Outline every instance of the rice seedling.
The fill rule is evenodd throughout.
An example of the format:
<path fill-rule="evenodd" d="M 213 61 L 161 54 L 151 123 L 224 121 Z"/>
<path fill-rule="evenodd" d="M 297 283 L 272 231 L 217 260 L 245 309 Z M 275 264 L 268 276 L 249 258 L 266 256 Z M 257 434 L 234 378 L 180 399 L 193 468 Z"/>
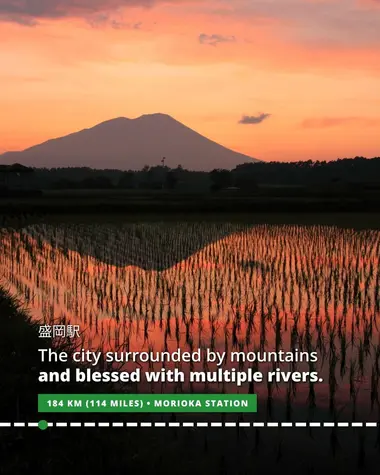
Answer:
<path fill-rule="evenodd" d="M 35 225 L 17 230 L 2 228 L 0 232 L 0 268 L 5 286 L 29 305 L 33 319 L 51 324 L 62 321 L 66 324 L 79 324 L 83 334 L 81 345 L 89 349 L 139 351 L 143 348 L 170 351 L 180 348 L 192 351 L 202 348 L 226 352 L 225 368 L 233 367 L 228 358 L 232 351 L 251 352 L 290 351 L 294 354 L 318 352 L 318 361 L 277 363 L 282 370 L 318 372 L 323 384 L 308 382 L 302 389 L 295 382 L 259 384 L 248 383 L 240 389 L 267 399 L 267 418 L 273 417 L 273 401 L 282 400 L 285 420 L 292 420 L 296 405 L 306 405 L 312 417 L 317 408 L 326 406 L 335 415 L 338 403 L 350 405 L 352 418 L 356 418 L 358 409 L 371 411 L 379 407 L 378 392 L 380 350 L 378 324 L 380 308 L 380 233 L 376 231 L 357 231 L 324 226 L 252 226 L 227 223 L 141 223 L 113 225 Z M 171 385 L 165 382 L 158 389 L 162 391 L 237 391 L 233 385 L 213 383 L 203 387 L 186 384 Z M 213 370 L 213 365 L 203 358 L 201 362 L 184 364 L 183 371 Z M 248 364 L 254 371 L 271 372 L 274 365 L 255 361 Z M 242 370 L 248 368 L 247 363 L 241 361 L 237 366 Z M 157 363 L 147 363 L 146 368 L 157 369 Z"/>

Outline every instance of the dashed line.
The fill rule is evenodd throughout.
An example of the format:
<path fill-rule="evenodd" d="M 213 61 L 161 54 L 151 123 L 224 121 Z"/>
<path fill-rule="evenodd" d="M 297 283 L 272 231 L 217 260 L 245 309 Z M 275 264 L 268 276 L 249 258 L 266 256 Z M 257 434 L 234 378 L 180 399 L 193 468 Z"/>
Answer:
<path fill-rule="evenodd" d="M 165 427 L 166 425 L 166 423 L 164 422 L 158 422 L 153 424 L 155 425 L 153 426 L 158 427 Z"/>
<path fill-rule="evenodd" d="M 212 422 L 211 425 L 211 427 L 221 427 L 224 425 L 220 422 Z"/>
<path fill-rule="evenodd" d="M 254 422 L 253 425 L 253 427 L 264 427 L 264 423 L 262 422 Z"/>
<path fill-rule="evenodd" d="M 238 424 L 240 428 L 241 427 L 250 427 L 250 423 L 248 422 L 242 422 Z"/>
<path fill-rule="evenodd" d="M 111 427 L 128 428 L 150 428 L 155 427 L 160 428 L 167 427 L 171 428 L 188 427 L 208 428 L 207 427 L 215 428 L 219 427 L 230 428 L 242 427 L 247 428 L 289 428 L 293 427 L 300 428 L 317 428 L 328 427 L 347 428 L 351 427 L 353 428 L 362 427 L 373 428 L 380 427 L 380 423 L 374 422 L 124 422 L 46 422 L 47 427 L 90 427 L 107 428 Z M 40 427 L 38 422 L 0 422 L 0 428 L 21 428 L 32 427 L 36 428 Z"/>

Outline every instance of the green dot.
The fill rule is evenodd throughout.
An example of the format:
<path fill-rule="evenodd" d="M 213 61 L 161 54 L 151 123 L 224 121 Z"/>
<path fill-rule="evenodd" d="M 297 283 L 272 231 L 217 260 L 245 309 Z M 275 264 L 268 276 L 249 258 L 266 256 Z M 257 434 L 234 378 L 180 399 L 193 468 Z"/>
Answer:
<path fill-rule="evenodd" d="M 38 424 L 39 429 L 42 430 L 46 430 L 48 427 L 48 422 L 45 420 L 40 420 Z"/>

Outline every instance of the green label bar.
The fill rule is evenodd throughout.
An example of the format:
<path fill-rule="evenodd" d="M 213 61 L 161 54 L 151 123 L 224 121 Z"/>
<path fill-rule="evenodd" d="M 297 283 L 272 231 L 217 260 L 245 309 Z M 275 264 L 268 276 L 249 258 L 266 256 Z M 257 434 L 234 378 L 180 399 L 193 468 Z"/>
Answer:
<path fill-rule="evenodd" d="M 186 413 L 221 413 L 248 412 L 252 413 L 257 411 L 257 396 L 253 394 L 239 395 L 191 394 L 175 395 L 137 394 L 38 394 L 38 412 L 47 413 L 105 413 L 111 412 L 134 413 L 171 413 L 175 412 Z"/>

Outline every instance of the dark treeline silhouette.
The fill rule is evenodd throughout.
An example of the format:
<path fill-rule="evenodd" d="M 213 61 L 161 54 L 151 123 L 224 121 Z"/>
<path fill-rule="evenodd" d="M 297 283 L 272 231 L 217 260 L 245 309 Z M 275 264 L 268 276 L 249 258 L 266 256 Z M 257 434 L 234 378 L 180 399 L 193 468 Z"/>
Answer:
<path fill-rule="evenodd" d="M 316 161 L 302 161 L 286 163 L 278 162 L 262 162 L 241 164 L 233 170 L 214 170 L 210 173 L 185 170 L 180 166 L 175 169 L 171 169 L 165 166 L 145 167 L 139 171 L 97 170 L 86 168 L 66 168 L 36 169 L 29 182 L 40 188 L 56 188 L 60 189 L 81 188 L 98 189 L 111 188 L 174 189 L 181 184 L 189 184 L 193 187 L 203 189 L 211 187 L 215 190 L 228 187 L 249 188 L 262 184 L 279 185 L 299 185 L 335 183 L 371 183 L 380 181 L 380 157 L 369 159 L 362 157 L 356 157 L 351 159 L 347 158 L 328 162 Z"/>
<path fill-rule="evenodd" d="M 353 158 L 346 158 L 328 162 L 324 161 L 314 161 L 310 160 L 287 163 L 275 162 L 248 164 L 239 165 L 233 172 L 240 179 L 244 181 L 244 176 L 248 176 L 255 175 L 257 183 L 261 183 L 285 185 L 297 185 L 334 182 L 333 183 L 343 182 L 352 183 L 380 181 L 380 157 L 376 157 L 369 159 L 362 157 L 357 157 Z"/>
<path fill-rule="evenodd" d="M 13 183 L 16 187 L 23 187 L 23 184 L 30 188 L 63 190 L 78 189 L 111 189 L 172 190 L 179 188 L 180 184 L 194 191 L 207 191 L 210 187 L 210 178 L 208 172 L 190 171 L 186 170 L 179 166 L 175 169 L 171 169 L 166 166 L 160 166 L 150 167 L 146 166 L 138 171 L 124 171 L 109 169 L 93 169 L 85 167 L 65 168 L 35 168 L 33 175 L 29 176 L 27 182 L 22 183 L 14 178 Z M 11 185 L 11 180 L 8 176 L 7 182 Z"/>
<path fill-rule="evenodd" d="M 355 157 L 326 162 L 310 160 L 286 163 L 278 162 L 262 162 L 241 164 L 232 170 L 216 169 L 210 172 L 204 172 L 185 170 L 180 165 L 173 170 L 166 166 L 144 167 L 140 171 L 101 170 L 82 167 L 74 168 L 68 168 L 34 169 L 34 173 L 28 175 L 26 180 L 15 179 L 18 187 L 33 189 L 54 189 L 58 190 L 81 189 L 95 189 L 176 190 L 182 192 L 216 192 L 224 190 L 239 190 L 251 193 L 256 193 L 264 187 L 305 188 L 312 189 L 321 185 L 325 189 L 354 189 L 357 193 L 361 188 L 378 190 L 380 186 L 380 157 L 369 159 L 362 157 Z M 7 178 L 7 185 L 12 189 L 12 185 Z"/>

